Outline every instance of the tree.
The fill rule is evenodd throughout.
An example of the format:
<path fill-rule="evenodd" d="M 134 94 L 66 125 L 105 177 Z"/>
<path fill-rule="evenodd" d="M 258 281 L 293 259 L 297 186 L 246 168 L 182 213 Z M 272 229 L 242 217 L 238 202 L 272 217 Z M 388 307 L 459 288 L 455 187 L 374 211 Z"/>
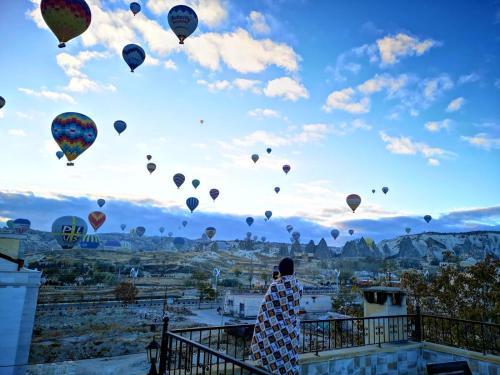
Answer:
<path fill-rule="evenodd" d="M 116 286 L 114 290 L 115 297 L 125 303 L 133 303 L 138 293 L 138 290 L 132 283 L 128 282 L 123 282 Z"/>
<path fill-rule="evenodd" d="M 241 276 L 242 272 L 239 268 L 235 268 L 233 272 L 236 278 L 239 278 Z"/>

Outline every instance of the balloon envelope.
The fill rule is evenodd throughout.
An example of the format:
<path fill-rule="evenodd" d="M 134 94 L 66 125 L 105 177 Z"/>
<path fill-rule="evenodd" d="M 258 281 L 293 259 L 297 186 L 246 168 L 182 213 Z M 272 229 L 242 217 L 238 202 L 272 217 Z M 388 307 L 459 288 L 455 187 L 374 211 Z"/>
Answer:
<path fill-rule="evenodd" d="M 330 233 L 334 240 L 338 237 L 340 233 L 339 230 L 335 229 L 332 229 Z"/>
<path fill-rule="evenodd" d="M 361 198 L 359 195 L 355 194 L 349 194 L 351 195 L 347 196 L 346 201 L 347 205 L 350 207 L 354 214 L 355 211 L 359 206 L 361 202 Z"/>
<path fill-rule="evenodd" d="M 377 191 L 374 189 L 372 189 L 372 193 L 375 193 Z"/>
<path fill-rule="evenodd" d="M 94 230 L 95 231 L 97 231 L 104 223 L 106 219 L 106 215 L 102 212 L 98 211 L 93 211 L 95 212 L 90 213 L 88 217 L 88 219 L 90 223 Z"/>
<path fill-rule="evenodd" d="M 71 249 L 78 242 L 83 238 L 87 232 L 87 225 L 85 221 L 81 218 L 74 216 L 63 216 L 55 220 L 52 225 L 52 234 L 55 238 L 59 245 L 64 249 Z"/>
<path fill-rule="evenodd" d="M 299 240 L 301 235 L 300 236 L 300 232 L 296 231 L 292 233 L 292 237 L 294 241 L 298 241 Z"/>
<path fill-rule="evenodd" d="M 124 231 L 126 227 L 126 225 L 125 224 L 121 224 L 120 227 L 122 231 Z"/>
<path fill-rule="evenodd" d="M 101 198 L 102 199 L 98 199 L 97 202 L 97 203 L 99 207 L 103 207 L 106 201 L 105 200 Z"/>
<path fill-rule="evenodd" d="M 183 174 L 179 173 L 178 173 L 173 176 L 173 178 L 174 184 L 178 187 L 176 188 L 180 188 L 181 187 L 185 180 L 185 176 Z"/>
<path fill-rule="evenodd" d="M 187 226 L 188 222 L 187 220 L 183 220 L 182 222 L 182 226 L 185 227 Z"/>
<path fill-rule="evenodd" d="M 151 155 L 147 155 L 146 157 L 149 162 L 152 158 L 152 156 Z"/>
<path fill-rule="evenodd" d="M 276 193 L 277 195 L 280 191 L 280 188 L 279 187 L 275 187 L 274 190 Z"/>
<path fill-rule="evenodd" d="M 216 233 L 216 229 L 213 227 L 208 227 L 205 229 L 205 233 L 210 240 L 213 238 Z"/>
<path fill-rule="evenodd" d="M 266 151 L 269 155 L 272 151 L 272 149 L 271 148 L 267 148 Z"/>
<path fill-rule="evenodd" d="M 20 218 L 13 221 L 13 227 L 14 231 L 18 234 L 23 234 L 27 232 L 30 228 L 31 222 L 27 219 Z"/>
<path fill-rule="evenodd" d="M 91 235 L 93 234 L 89 235 L 85 235 L 81 241 L 80 242 L 80 247 L 83 249 L 96 249 L 100 246 L 100 241 L 97 235 Z"/>
<path fill-rule="evenodd" d="M 200 181 L 198 179 L 194 179 L 193 181 L 192 179 L 192 184 L 195 189 L 200 185 Z"/>
<path fill-rule="evenodd" d="M 272 211 L 268 211 L 270 210 L 266 211 L 265 212 L 265 217 L 269 220 L 272 216 Z"/>
<path fill-rule="evenodd" d="M 130 5 L 130 9 L 134 15 L 134 16 L 141 11 L 141 7 L 139 3 L 135 2 L 132 2 Z"/>
<path fill-rule="evenodd" d="M 170 27 L 175 34 L 179 40 L 179 44 L 184 44 L 184 40 L 196 30 L 198 23 L 198 18 L 194 10 L 187 6 L 183 5 L 177 5 L 170 9 L 168 16 L 168 22 Z"/>
<path fill-rule="evenodd" d="M 287 174 L 288 174 L 291 169 L 292 168 L 288 165 L 283 165 L 283 167 L 282 168 L 286 175 Z"/>
<path fill-rule="evenodd" d="M 187 199 L 186 202 L 187 207 L 190 209 L 191 213 L 196 209 L 199 204 L 199 200 L 198 199 L 194 197 L 191 197 Z"/>
<path fill-rule="evenodd" d="M 209 192 L 210 195 L 214 202 L 216 200 L 219 195 L 219 190 L 217 189 L 211 189 Z"/>
<path fill-rule="evenodd" d="M 349 229 L 349 231 L 348 231 L 350 235 L 353 235 L 354 231 L 353 229 Z"/>
<path fill-rule="evenodd" d="M 251 158 L 254 163 L 256 163 L 259 159 L 259 155 L 255 154 L 251 155 Z"/>
<path fill-rule="evenodd" d="M 291 225 L 287 225 L 286 228 L 287 232 L 289 233 L 293 230 L 293 226 Z"/>
<path fill-rule="evenodd" d="M 146 55 L 144 50 L 139 46 L 135 44 L 128 44 L 123 48 L 122 52 L 122 56 L 125 61 L 130 68 L 132 73 L 139 66 L 144 62 Z"/>
<path fill-rule="evenodd" d="M 0 97 L 0 109 L 4 107 L 6 103 L 5 99 L 1 96 Z"/>
<path fill-rule="evenodd" d="M 425 214 L 424 219 L 428 224 L 432 219 L 431 215 L 426 215 Z"/>
<path fill-rule="evenodd" d="M 164 233 L 165 229 L 163 226 L 161 227 L 159 227 L 159 231 L 162 235 Z"/>
<path fill-rule="evenodd" d="M 145 232 L 146 231 L 145 227 L 141 226 L 139 226 L 135 229 L 135 233 L 140 237 L 142 237 L 142 236 Z"/>
<path fill-rule="evenodd" d="M 121 120 L 118 120 L 114 122 L 114 129 L 120 134 L 125 130 L 127 126 L 125 122 Z"/>
<path fill-rule="evenodd" d="M 156 164 L 154 163 L 148 163 L 147 165 L 147 169 L 150 173 L 151 174 L 155 171 L 156 167 Z"/>
<path fill-rule="evenodd" d="M 91 21 L 91 11 L 87 3 L 83 0 L 42 0 L 40 4 L 41 13 L 44 20 L 47 25 L 55 35 L 60 42 L 59 46 L 60 48 L 65 47 L 65 43 L 85 32 L 90 25 Z"/>
<path fill-rule="evenodd" d="M 247 225 L 250 226 L 253 224 L 254 220 L 254 218 L 252 217 L 247 217 L 246 220 Z"/>
<path fill-rule="evenodd" d="M 82 114 L 74 112 L 67 112 L 59 115 L 54 119 L 51 126 L 52 136 L 63 152 L 66 156 L 69 162 L 68 165 L 73 165 L 72 161 L 74 160 L 93 144 L 97 136 L 97 128 L 92 119 Z"/>
<path fill-rule="evenodd" d="M 387 193 L 389 190 L 389 188 L 387 187 L 383 187 L 382 190 L 383 193 L 386 194 L 387 194 Z"/>
<path fill-rule="evenodd" d="M 57 151 L 56 153 L 56 157 L 60 160 L 64 155 L 65 154 L 61 151 Z"/>
<path fill-rule="evenodd" d="M 410 227 L 406 227 L 408 228 L 405 228 L 405 231 L 408 235 L 411 231 L 411 228 Z"/>

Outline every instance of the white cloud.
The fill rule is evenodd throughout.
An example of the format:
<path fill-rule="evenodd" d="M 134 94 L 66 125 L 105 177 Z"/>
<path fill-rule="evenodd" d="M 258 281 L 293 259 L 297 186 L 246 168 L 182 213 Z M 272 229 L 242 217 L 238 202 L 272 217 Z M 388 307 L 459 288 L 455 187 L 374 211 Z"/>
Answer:
<path fill-rule="evenodd" d="M 199 22 L 206 24 L 207 26 L 214 27 L 219 25 L 225 21 L 227 17 L 227 6 L 224 1 L 216 0 L 188 0 L 183 2 L 194 9 L 198 16 Z M 148 0 L 147 3 L 148 8 L 154 13 L 157 14 L 167 13 L 171 8 L 179 3 L 177 0 Z"/>
<path fill-rule="evenodd" d="M 458 97 L 450 102 L 447 107 L 446 110 L 448 112 L 453 112 L 457 111 L 462 107 L 465 102 L 465 99 L 462 97 Z"/>
<path fill-rule="evenodd" d="M 440 165 L 440 161 L 437 159 L 433 158 L 429 158 L 427 161 L 430 166 L 438 166 Z"/>
<path fill-rule="evenodd" d="M 40 91 L 36 91 L 31 89 L 25 88 L 18 88 L 18 92 L 19 91 L 27 95 L 36 97 L 45 98 L 54 101 L 63 101 L 71 103 L 75 103 L 75 102 L 74 98 L 69 95 L 65 93 L 56 92 L 43 89 Z"/>
<path fill-rule="evenodd" d="M 249 19 L 251 23 L 250 28 L 256 33 L 263 34 L 267 34 L 271 32 L 269 25 L 267 24 L 265 16 L 261 13 L 256 11 L 251 11 L 250 16 L 249 14 Z"/>
<path fill-rule="evenodd" d="M 20 137 L 26 137 L 27 135 L 24 130 L 20 129 L 9 129 L 8 132 L 8 134 L 13 136 Z"/>
<path fill-rule="evenodd" d="M 359 129 L 359 130 L 363 130 L 368 131 L 372 129 L 372 126 L 368 124 L 362 119 L 355 119 L 350 122 L 342 122 L 338 124 L 334 124 L 330 126 L 330 131 L 334 134 L 339 136 L 343 136 L 354 132 Z"/>
<path fill-rule="evenodd" d="M 280 118 L 281 116 L 279 112 L 275 110 L 266 108 L 257 108 L 247 112 L 248 115 L 252 117 L 263 118 Z"/>
<path fill-rule="evenodd" d="M 447 74 L 443 74 L 437 77 L 429 79 L 425 79 L 423 82 L 423 96 L 428 100 L 433 100 L 442 93 L 447 90 L 451 89 L 454 85 L 452 81 Z"/>
<path fill-rule="evenodd" d="M 239 78 L 234 80 L 233 81 L 233 85 L 239 89 L 243 91 L 250 91 L 256 94 L 258 94 L 262 93 L 262 89 L 259 86 L 261 82 L 259 80 L 255 80 Z"/>
<path fill-rule="evenodd" d="M 415 142 L 409 137 L 402 136 L 398 137 L 393 137 L 386 134 L 382 130 L 379 134 L 383 142 L 386 142 L 386 149 L 393 154 L 410 155 L 415 155 L 419 154 L 427 159 L 429 164 L 435 165 L 437 164 L 429 159 L 450 158 L 456 157 L 456 153 L 439 148 L 430 146 L 422 142 Z"/>
<path fill-rule="evenodd" d="M 438 45 L 433 39 L 428 39 L 421 41 L 417 38 L 408 35 L 403 33 L 400 33 L 395 36 L 387 36 L 376 41 L 378 48 L 382 65 L 392 65 L 398 62 L 401 57 L 413 55 L 421 56 L 432 47 Z"/>
<path fill-rule="evenodd" d="M 220 80 L 212 82 L 208 82 L 205 80 L 197 80 L 197 84 L 207 87 L 210 92 L 214 92 L 218 91 L 227 90 L 232 88 L 232 86 L 230 82 L 226 80 Z"/>
<path fill-rule="evenodd" d="M 330 93 L 323 108 L 326 112 L 330 112 L 331 110 L 336 109 L 346 111 L 352 113 L 364 113 L 369 112 L 370 106 L 370 101 L 368 97 L 361 98 L 359 101 L 355 101 L 354 97 L 355 95 L 355 90 L 349 87 L 341 90 Z"/>
<path fill-rule="evenodd" d="M 263 91 L 266 96 L 271 97 L 282 97 L 286 100 L 296 101 L 301 98 L 307 99 L 309 96 L 307 89 L 300 83 L 289 77 L 282 77 L 268 81 L 267 85 Z"/>
<path fill-rule="evenodd" d="M 357 88 L 362 94 L 369 95 L 378 92 L 384 89 L 388 91 L 389 94 L 393 94 L 398 91 L 405 86 L 408 82 L 408 75 L 402 74 L 397 77 L 393 77 L 389 75 L 376 75 L 372 78 L 357 86 Z"/>
<path fill-rule="evenodd" d="M 495 137 L 485 133 L 479 133 L 471 137 L 465 136 L 461 136 L 461 139 L 476 147 L 486 150 L 496 149 L 500 149 L 500 138 L 495 138 Z"/>
<path fill-rule="evenodd" d="M 78 77 L 73 77 L 65 88 L 65 90 L 72 92 L 84 93 L 85 92 L 94 92 L 109 91 L 113 92 L 116 91 L 116 87 L 112 84 L 104 85 L 86 78 Z"/>
<path fill-rule="evenodd" d="M 449 119 L 445 119 L 441 121 L 432 121 L 428 122 L 423 126 L 430 132 L 434 132 L 432 133 L 438 132 L 442 129 L 450 130 L 449 129 L 451 124 L 451 120 Z"/>
<path fill-rule="evenodd" d="M 18 111 L 16 111 L 16 115 L 20 118 L 28 120 L 33 120 L 34 118 L 34 116 L 30 114 Z"/>
<path fill-rule="evenodd" d="M 177 66 L 173 60 L 169 59 L 163 63 L 164 68 L 170 70 L 177 70 Z"/>
<path fill-rule="evenodd" d="M 160 65 L 160 60 L 151 56 L 148 55 L 147 54 L 144 63 L 144 65 L 149 66 L 156 66 Z"/>
<path fill-rule="evenodd" d="M 473 72 L 471 74 L 465 75 L 460 76 L 458 80 L 458 84 L 462 84 L 471 83 L 478 81 L 480 78 L 480 77 L 477 73 Z"/>

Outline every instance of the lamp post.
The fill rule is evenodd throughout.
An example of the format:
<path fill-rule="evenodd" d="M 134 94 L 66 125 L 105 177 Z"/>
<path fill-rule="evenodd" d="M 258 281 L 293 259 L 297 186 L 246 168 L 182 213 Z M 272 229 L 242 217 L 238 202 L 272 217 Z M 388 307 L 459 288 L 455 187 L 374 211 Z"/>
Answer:
<path fill-rule="evenodd" d="M 148 375 L 158 375 L 158 373 L 156 367 L 156 363 L 158 359 L 158 355 L 160 347 L 160 346 L 153 337 L 153 340 L 146 346 L 148 361 L 151 365 Z"/>

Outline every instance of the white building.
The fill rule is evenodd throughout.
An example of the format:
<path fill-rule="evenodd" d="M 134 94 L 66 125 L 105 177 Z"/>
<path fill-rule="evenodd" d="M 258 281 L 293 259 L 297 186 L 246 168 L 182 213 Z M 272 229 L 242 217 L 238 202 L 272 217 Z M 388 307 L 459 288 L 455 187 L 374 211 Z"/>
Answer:
<path fill-rule="evenodd" d="M 477 264 L 478 262 L 475 258 L 471 257 L 468 258 L 460 262 L 460 266 L 463 268 L 466 268 L 471 267 Z"/>
<path fill-rule="evenodd" d="M 26 373 L 37 301 L 38 291 L 40 284 L 41 272 L 27 269 L 23 267 L 23 257 L 22 240 L 24 236 L 7 233 L 0 233 L 0 354 L 0 375 L 22 375 Z"/>

